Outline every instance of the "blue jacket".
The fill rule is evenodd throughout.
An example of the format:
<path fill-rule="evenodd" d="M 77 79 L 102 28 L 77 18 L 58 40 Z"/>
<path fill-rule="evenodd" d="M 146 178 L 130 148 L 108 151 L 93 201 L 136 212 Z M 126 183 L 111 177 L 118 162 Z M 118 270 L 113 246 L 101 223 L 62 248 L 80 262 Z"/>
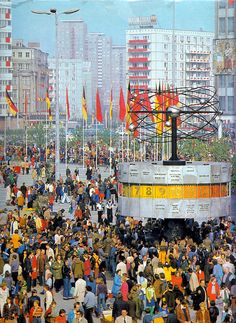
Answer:
<path fill-rule="evenodd" d="M 112 292 L 113 296 L 118 296 L 116 295 L 120 292 L 121 286 L 121 278 L 120 276 L 116 274 L 114 278 L 113 286 L 112 288 Z"/>

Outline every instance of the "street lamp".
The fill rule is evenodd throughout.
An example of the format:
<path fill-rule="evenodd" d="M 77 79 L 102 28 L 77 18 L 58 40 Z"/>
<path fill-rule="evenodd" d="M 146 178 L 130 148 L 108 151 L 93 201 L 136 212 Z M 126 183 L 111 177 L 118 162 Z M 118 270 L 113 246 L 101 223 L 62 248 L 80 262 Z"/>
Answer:
<path fill-rule="evenodd" d="M 56 84 L 56 106 L 55 113 L 56 117 L 55 122 L 56 131 L 55 152 L 55 179 L 58 180 L 60 176 L 59 170 L 60 160 L 60 136 L 59 138 L 60 131 L 60 127 L 59 106 L 59 67 L 58 46 L 58 18 L 59 16 L 64 14 L 66 15 L 73 14 L 79 11 L 81 9 L 71 9 L 61 12 L 57 13 L 57 9 L 53 8 L 48 11 L 44 10 L 32 10 L 31 12 L 35 14 L 50 15 L 54 15 L 55 17 L 55 44 L 56 42 L 55 51 L 55 62 Z"/>

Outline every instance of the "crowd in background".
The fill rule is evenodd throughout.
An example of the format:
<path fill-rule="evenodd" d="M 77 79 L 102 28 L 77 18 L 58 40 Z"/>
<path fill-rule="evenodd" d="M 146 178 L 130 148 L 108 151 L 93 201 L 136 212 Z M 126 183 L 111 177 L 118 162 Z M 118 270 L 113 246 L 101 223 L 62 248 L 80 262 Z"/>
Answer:
<path fill-rule="evenodd" d="M 2 180 L 7 192 L 6 203 L 10 208 L 7 224 L 2 227 L 0 233 L 0 284 L 0 312 L 3 319 L 11 321 L 40 323 L 43 319 L 47 322 L 93 322 L 96 315 L 104 321 L 103 311 L 111 309 L 111 318 L 106 319 L 121 323 L 137 322 L 142 319 L 144 323 L 155 322 L 189 322 L 202 323 L 235 321 L 236 280 L 235 275 L 236 250 L 235 223 L 230 219 L 223 219 L 218 223 L 212 220 L 199 226 L 199 238 L 196 242 L 191 236 L 168 238 L 159 237 L 147 240 L 143 223 L 130 217 L 125 218 L 115 212 L 118 199 L 118 184 L 116 174 L 103 179 L 98 168 L 88 165 L 86 172 L 86 181 L 81 181 L 78 168 L 71 172 L 70 168 L 66 168 L 66 178 L 55 181 L 53 174 L 44 163 L 36 160 L 32 163 L 33 154 L 31 159 L 29 172 L 33 182 L 32 186 L 27 186 L 23 183 L 18 184 L 18 176 L 14 168 L 6 164 L 1 165 Z M 55 301 L 58 297 L 71 304 L 71 309 L 67 312 Z M 61 204 L 59 211 L 55 212 L 55 206 Z"/>

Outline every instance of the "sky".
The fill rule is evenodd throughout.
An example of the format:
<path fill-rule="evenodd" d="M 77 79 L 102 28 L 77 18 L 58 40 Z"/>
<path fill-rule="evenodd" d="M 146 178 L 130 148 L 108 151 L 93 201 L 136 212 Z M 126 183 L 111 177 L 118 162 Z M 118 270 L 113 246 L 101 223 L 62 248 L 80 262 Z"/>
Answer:
<path fill-rule="evenodd" d="M 172 16 L 173 0 L 50 0 L 12 0 L 13 4 L 13 9 L 12 13 L 13 19 L 13 39 L 23 39 L 26 45 L 30 41 L 40 42 L 42 50 L 47 52 L 53 57 L 55 38 L 54 21 L 52 16 L 44 15 L 34 15 L 30 10 L 48 10 L 55 7 L 59 12 L 73 8 L 80 8 L 79 12 L 69 16 L 63 15 L 59 18 L 63 20 L 67 19 L 72 20 L 80 19 L 84 20 L 87 24 L 89 32 L 102 32 L 111 37 L 114 45 L 125 45 L 125 32 L 128 28 L 128 18 L 131 17 L 157 15 L 157 28 L 172 28 Z M 176 21 L 175 23 L 176 29 L 197 30 L 201 28 L 206 31 L 214 32 L 214 24 L 215 4 L 215 0 L 175 0 L 176 12 Z"/>

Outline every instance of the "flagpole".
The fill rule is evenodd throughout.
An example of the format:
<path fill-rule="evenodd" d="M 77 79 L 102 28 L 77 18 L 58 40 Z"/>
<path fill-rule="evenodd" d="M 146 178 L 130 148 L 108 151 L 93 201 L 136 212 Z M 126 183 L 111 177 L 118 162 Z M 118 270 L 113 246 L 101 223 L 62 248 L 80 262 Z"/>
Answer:
<path fill-rule="evenodd" d="M 6 154 L 7 156 L 6 151 L 6 134 L 7 130 L 6 132 L 7 128 L 7 114 L 5 114 L 5 118 L 4 129 L 4 159 L 6 163 Z"/>
<path fill-rule="evenodd" d="M 28 138 L 27 127 L 28 129 L 27 124 L 27 114 L 25 114 L 25 143 L 26 157 L 27 159 L 27 152 Z"/>
<path fill-rule="evenodd" d="M 161 137 L 162 141 L 162 162 L 164 159 L 164 130 L 163 128 L 162 135 L 162 139 Z"/>
<path fill-rule="evenodd" d="M 95 161 L 96 159 L 95 165 L 97 170 L 98 162 L 98 158 L 97 153 L 98 155 L 98 151 L 97 147 L 98 149 L 97 144 L 97 118 L 96 121 L 96 134 L 95 138 L 96 150 L 96 158 Z"/>
<path fill-rule="evenodd" d="M 159 145 L 158 140 L 159 142 L 158 134 L 157 136 L 156 149 L 156 161 L 160 160 L 159 159 L 159 154 L 158 150 L 159 146 L 158 148 Z"/>
<path fill-rule="evenodd" d="M 46 117 L 45 119 L 46 123 L 45 138 L 45 146 L 46 144 L 45 151 L 45 158 L 47 164 L 47 154 L 48 138 L 48 128 L 47 130 L 48 126 L 48 118 L 47 113 L 48 115 L 47 102 L 46 104 Z"/>
<path fill-rule="evenodd" d="M 133 151 L 134 155 L 133 160 L 135 163 L 136 158 L 135 157 L 136 150 L 135 152 L 135 138 L 133 138 L 133 145 L 134 145 L 133 149 L 134 153 Z"/>
<path fill-rule="evenodd" d="M 84 130 L 85 126 L 85 121 L 83 117 L 83 125 L 82 132 L 83 140 L 82 138 L 83 142 L 82 144 L 83 148 L 83 170 L 85 167 L 85 128 Z"/>
<path fill-rule="evenodd" d="M 129 152 L 130 146 L 130 136 L 128 131 L 127 142 L 127 162 L 129 162 L 129 158 L 130 156 Z"/>
<path fill-rule="evenodd" d="M 141 134 L 141 130 L 139 134 L 140 146 L 139 144 L 140 157 L 141 163 L 143 160 L 143 155 L 142 157 L 143 152 L 142 141 L 141 137 L 142 139 Z"/>
<path fill-rule="evenodd" d="M 112 138 L 111 134 L 112 130 L 112 118 L 110 118 L 110 141 L 109 146 L 110 144 L 109 154 L 109 158 L 110 164 L 109 162 L 110 168 L 110 174 L 111 176 L 112 162 L 112 156 L 111 152 L 112 146 Z"/>
<path fill-rule="evenodd" d="M 65 149 L 65 165 L 67 170 L 67 139 L 68 125 L 68 110 L 66 112 L 66 122 L 65 133 L 66 131 L 65 135 L 66 133 Z M 68 107 L 66 108 L 68 109 Z"/>
<path fill-rule="evenodd" d="M 124 148 L 124 142 L 123 144 L 124 138 L 124 127 L 122 122 L 122 144 L 121 148 L 122 152 L 122 164 L 124 161 L 124 156 L 123 152 Z"/>

